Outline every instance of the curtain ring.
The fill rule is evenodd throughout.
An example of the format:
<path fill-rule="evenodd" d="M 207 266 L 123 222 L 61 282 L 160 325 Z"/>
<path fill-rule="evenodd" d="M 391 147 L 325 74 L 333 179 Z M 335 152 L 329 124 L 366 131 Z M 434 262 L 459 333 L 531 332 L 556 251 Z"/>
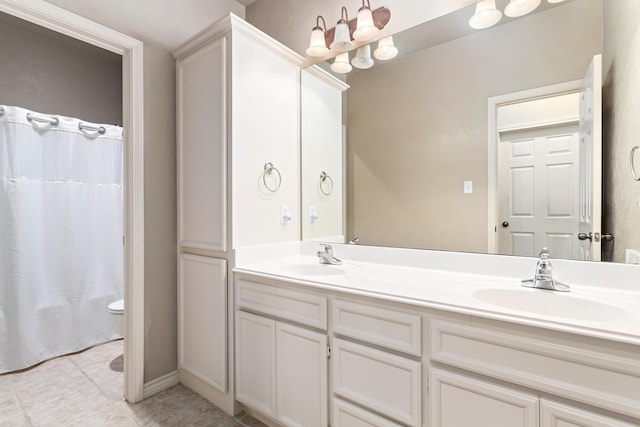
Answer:
<path fill-rule="evenodd" d="M 635 152 L 640 149 L 640 146 L 635 146 L 631 149 L 630 156 L 630 165 L 631 173 L 635 181 L 640 181 L 640 177 L 637 173 L 635 167 L 634 160 Z"/>
<path fill-rule="evenodd" d="M 334 184 L 332 178 L 324 171 L 322 171 L 320 177 L 320 181 L 319 186 L 320 190 L 323 195 L 328 196 L 332 194 L 334 188 Z M 323 185 L 326 182 L 327 182 L 329 183 L 329 187 L 326 191 Z"/>
<path fill-rule="evenodd" d="M 264 185 L 267 190 L 273 193 L 278 191 L 281 185 L 282 178 L 279 171 L 271 162 L 267 162 L 264 166 L 264 170 L 262 176 L 262 180 Z M 277 175 L 277 184 L 271 188 L 267 182 L 267 175 L 271 176 L 274 171 Z"/>

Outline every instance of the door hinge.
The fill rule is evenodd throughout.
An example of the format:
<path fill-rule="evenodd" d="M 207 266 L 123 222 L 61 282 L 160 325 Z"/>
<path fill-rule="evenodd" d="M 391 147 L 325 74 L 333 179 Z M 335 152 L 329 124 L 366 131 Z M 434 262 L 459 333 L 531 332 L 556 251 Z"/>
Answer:
<path fill-rule="evenodd" d="M 327 345 L 326 350 L 326 355 L 328 359 L 331 357 L 331 349 L 329 345 Z"/>

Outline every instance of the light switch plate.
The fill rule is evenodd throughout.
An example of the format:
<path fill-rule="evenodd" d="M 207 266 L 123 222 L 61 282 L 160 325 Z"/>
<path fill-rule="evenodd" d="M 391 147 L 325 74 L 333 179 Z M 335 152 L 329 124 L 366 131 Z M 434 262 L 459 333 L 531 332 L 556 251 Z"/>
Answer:
<path fill-rule="evenodd" d="M 464 192 L 465 194 L 469 194 L 473 192 L 473 185 L 472 181 L 464 181 Z"/>

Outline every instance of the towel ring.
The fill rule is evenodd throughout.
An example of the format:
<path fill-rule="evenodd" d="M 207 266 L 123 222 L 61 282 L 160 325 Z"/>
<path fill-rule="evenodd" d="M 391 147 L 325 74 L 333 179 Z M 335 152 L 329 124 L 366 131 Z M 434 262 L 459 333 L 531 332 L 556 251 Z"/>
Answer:
<path fill-rule="evenodd" d="M 635 181 L 640 181 L 640 177 L 637 173 L 635 167 L 634 161 L 635 151 L 640 150 L 640 146 L 635 146 L 631 149 L 630 156 L 630 165 L 631 173 Z"/>
<path fill-rule="evenodd" d="M 267 190 L 273 193 L 278 191 L 281 185 L 282 178 L 280 173 L 278 169 L 270 162 L 264 164 L 264 170 L 262 176 L 262 180 L 264 185 Z M 267 181 L 267 176 L 271 176 L 275 172 L 277 175 L 277 185 L 270 187 Z"/>
<path fill-rule="evenodd" d="M 334 184 L 332 178 L 324 171 L 322 171 L 320 175 L 320 181 L 319 186 L 320 190 L 323 195 L 328 196 L 332 194 L 334 188 Z M 328 190 L 325 190 L 325 188 L 323 184 L 327 183 L 328 181 L 329 186 Z"/>

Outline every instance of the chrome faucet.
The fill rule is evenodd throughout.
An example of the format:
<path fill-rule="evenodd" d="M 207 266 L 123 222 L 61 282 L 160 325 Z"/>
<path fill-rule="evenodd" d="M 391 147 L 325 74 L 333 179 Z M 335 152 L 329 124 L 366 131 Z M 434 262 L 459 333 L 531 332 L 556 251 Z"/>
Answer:
<path fill-rule="evenodd" d="M 550 254 L 548 249 L 544 246 L 539 255 L 539 259 L 536 266 L 534 277 L 534 279 L 522 280 L 522 286 L 540 289 L 551 290 L 556 291 L 567 292 L 571 289 L 568 285 L 558 282 L 552 278 L 552 266 L 550 260 Z"/>
<path fill-rule="evenodd" d="M 342 261 L 334 256 L 332 246 L 329 244 L 324 243 L 320 243 L 322 250 L 318 251 L 317 255 L 321 264 L 325 264 L 338 265 L 342 264 Z"/>

